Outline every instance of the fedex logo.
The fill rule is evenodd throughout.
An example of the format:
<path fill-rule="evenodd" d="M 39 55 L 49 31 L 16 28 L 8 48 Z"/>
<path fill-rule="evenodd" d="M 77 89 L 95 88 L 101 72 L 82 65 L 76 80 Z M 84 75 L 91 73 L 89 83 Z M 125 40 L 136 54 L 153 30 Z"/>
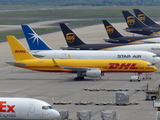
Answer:
<path fill-rule="evenodd" d="M 14 53 L 29 53 L 25 50 L 15 50 Z"/>
<path fill-rule="evenodd" d="M 0 112 L 6 112 L 6 113 L 10 112 L 15 113 L 14 107 L 16 106 L 14 105 L 6 105 L 6 101 L 0 101 Z"/>
<path fill-rule="evenodd" d="M 134 67 L 138 64 L 136 63 L 120 63 L 122 64 L 118 63 L 109 63 L 110 67 L 109 65 L 108 69 L 138 69 L 138 67 Z"/>

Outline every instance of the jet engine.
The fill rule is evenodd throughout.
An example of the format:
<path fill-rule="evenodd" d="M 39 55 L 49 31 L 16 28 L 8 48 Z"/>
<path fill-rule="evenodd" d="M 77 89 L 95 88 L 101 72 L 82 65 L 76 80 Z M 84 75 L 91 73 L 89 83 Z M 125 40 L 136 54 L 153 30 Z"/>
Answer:
<path fill-rule="evenodd" d="M 101 70 L 97 69 L 89 69 L 91 70 L 87 70 L 85 73 L 85 76 L 88 77 L 96 78 L 101 76 Z"/>

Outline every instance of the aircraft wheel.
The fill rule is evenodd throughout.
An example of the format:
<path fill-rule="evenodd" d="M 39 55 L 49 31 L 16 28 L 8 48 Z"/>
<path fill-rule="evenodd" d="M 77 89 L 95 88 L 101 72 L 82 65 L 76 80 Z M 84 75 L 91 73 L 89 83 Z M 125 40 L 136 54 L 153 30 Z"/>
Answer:
<path fill-rule="evenodd" d="M 84 79 L 83 75 L 82 77 L 75 77 L 74 80 L 83 80 Z"/>
<path fill-rule="evenodd" d="M 151 99 L 152 100 L 156 100 L 156 96 L 152 96 Z"/>
<path fill-rule="evenodd" d="M 78 80 L 78 77 L 75 77 L 74 80 Z"/>
<path fill-rule="evenodd" d="M 83 75 L 81 78 L 80 76 L 80 80 L 84 80 L 84 79 Z"/>

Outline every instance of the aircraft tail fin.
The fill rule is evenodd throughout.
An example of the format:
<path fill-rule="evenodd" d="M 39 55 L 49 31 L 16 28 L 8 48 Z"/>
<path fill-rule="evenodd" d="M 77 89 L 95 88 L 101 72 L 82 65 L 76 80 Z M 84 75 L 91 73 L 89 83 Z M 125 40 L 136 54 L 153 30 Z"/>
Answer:
<path fill-rule="evenodd" d="M 156 25 L 157 25 L 157 23 L 145 13 L 141 10 L 139 9 L 133 9 L 134 12 L 137 18 L 147 25 L 149 26 Z"/>
<path fill-rule="evenodd" d="M 13 55 L 15 60 L 17 61 L 20 60 L 33 59 L 37 59 L 35 58 L 34 58 L 24 46 L 13 36 L 6 36 L 7 39 L 11 49 Z"/>
<path fill-rule="evenodd" d="M 118 38 L 119 37 L 123 37 L 110 23 L 110 22 L 106 20 L 102 20 L 103 23 L 107 33 L 110 39 Z"/>
<path fill-rule="evenodd" d="M 68 27 L 70 26 L 67 26 L 67 25 L 63 23 L 59 23 L 60 26 L 66 41 L 69 47 L 72 47 L 85 44 L 73 31 Z"/>
<path fill-rule="evenodd" d="M 34 31 L 34 30 L 27 25 L 21 25 L 22 28 L 27 41 L 29 46 L 30 50 L 53 50 L 38 36 Z"/>
<path fill-rule="evenodd" d="M 144 28 L 149 26 L 146 25 L 136 17 L 128 11 L 122 11 L 124 17 L 127 24 L 129 28 Z"/>

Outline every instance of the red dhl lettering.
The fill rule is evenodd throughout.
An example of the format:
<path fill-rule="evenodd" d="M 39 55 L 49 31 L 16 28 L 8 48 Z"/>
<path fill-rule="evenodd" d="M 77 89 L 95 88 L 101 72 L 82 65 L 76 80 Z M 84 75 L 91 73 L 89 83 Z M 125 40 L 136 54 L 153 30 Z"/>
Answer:
<path fill-rule="evenodd" d="M 0 101 L 0 112 L 10 112 L 15 113 L 14 107 L 16 106 L 14 105 L 5 105 L 6 103 L 6 101 Z"/>
<path fill-rule="evenodd" d="M 25 50 L 15 50 L 14 53 L 29 53 Z"/>
<path fill-rule="evenodd" d="M 112 63 L 108 64 L 111 65 L 107 68 L 110 69 L 138 69 L 138 67 L 134 67 L 138 64 L 136 63 L 124 63 L 118 64 L 120 63 Z"/>
<path fill-rule="evenodd" d="M 154 69 L 154 67 L 146 67 L 146 69 Z"/>

